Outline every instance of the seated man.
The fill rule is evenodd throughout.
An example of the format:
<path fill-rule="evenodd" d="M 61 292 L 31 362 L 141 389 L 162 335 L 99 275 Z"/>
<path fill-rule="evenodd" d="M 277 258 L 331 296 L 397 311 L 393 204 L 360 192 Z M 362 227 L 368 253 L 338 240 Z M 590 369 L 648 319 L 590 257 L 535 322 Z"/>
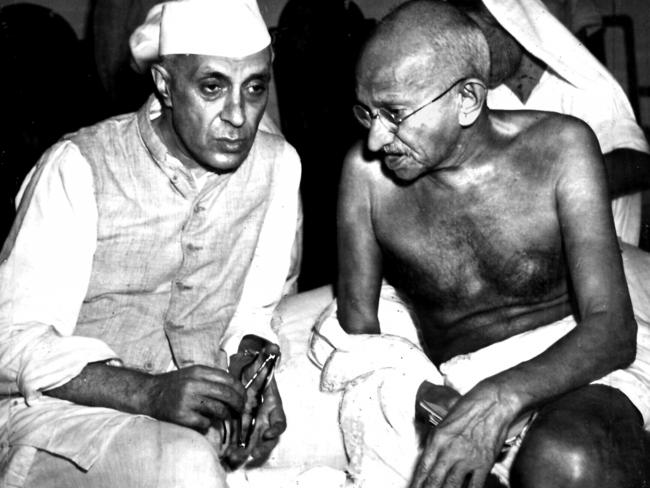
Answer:
<path fill-rule="evenodd" d="M 298 219 L 299 158 L 283 138 L 258 128 L 266 105 L 271 69 L 270 37 L 254 2 L 190 0 L 165 4 L 143 29 L 152 31 L 157 59 L 151 70 L 157 93 L 137 112 L 112 118 L 67 136 L 44 155 L 21 192 L 18 217 L 1 253 L 0 275 L 0 485 L 16 487 L 74 486 L 97 487 L 225 487 L 223 461 L 236 467 L 246 460 L 259 464 L 267 458 L 286 426 L 282 403 L 268 366 L 279 351 L 269 322 L 288 278 Z"/>
<path fill-rule="evenodd" d="M 575 116 L 587 122 L 597 136 L 605 162 L 615 224 L 618 235 L 626 242 L 637 245 L 640 237 L 641 196 L 639 192 L 650 188 L 650 158 L 648 145 L 642 130 L 636 122 L 630 105 L 622 89 L 610 74 L 586 49 L 545 7 L 540 0 L 452 0 L 451 2 L 470 16 L 479 26 L 487 38 L 491 57 L 488 104 L 491 109 L 519 110 L 527 109 L 559 112 Z"/>
<path fill-rule="evenodd" d="M 621 263 L 598 142 L 586 123 L 557 113 L 525 111 L 489 111 L 485 104 L 489 66 L 489 48 L 478 26 L 446 2 L 417 0 L 404 4 L 383 20 L 364 48 L 357 69 L 357 118 L 369 131 L 366 147 L 356 145 L 345 160 L 339 204 L 339 248 L 338 319 L 345 332 L 372 336 L 380 331 L 378 308 L 382 278 L 387 278 L 410 308 L 428 359 L 439 368 L 447 385 L 457 385 L 458 392 L 410 378 L 433 377 L 419 370 L 399 378 L 400 393 L 387 395 L 374 425 L 363 426 L 375 388 L 350 400 L 350 394 L 386 371 L 377 364 L 390 347 L 373 356 L 374 367 L 347 386 L 341 412 L 342 425 L 353 430 L 345 445 L 367 441 L 374 456 L 391 465 L 382 473 L 355 473 L 359 486 L 398 486 L 410 483 L 414 487 L 482 487 L 512 427 L 522 418 L 529 418 L 527 432 L 510 472 L 512 485 L 530 487 L 584 486 L 639 487 L 642 452 L 643 418 L 649 420 L 647 358 L 635 358 L 637 329 Z M 412 415 L 416 401 L 442 404 L 442 422 L 429 432 L 420 455 L 413 437 L 411 463 L 397 467 L 385 453 L 387 443 L 405 453 L 409 448 L 400 438 L 404 415 L 391 415 L 397 411 Z M 345 372 L 331 361 L 326 364 L 324 375 Z M 396 362 L 417 365 L 400 352 Z M 351 424 L 347 415 L 362 412 Z M 361 462 L 352 452 L 351 463 Z M 354 340 L 344 347 L 352 351 Z"/>

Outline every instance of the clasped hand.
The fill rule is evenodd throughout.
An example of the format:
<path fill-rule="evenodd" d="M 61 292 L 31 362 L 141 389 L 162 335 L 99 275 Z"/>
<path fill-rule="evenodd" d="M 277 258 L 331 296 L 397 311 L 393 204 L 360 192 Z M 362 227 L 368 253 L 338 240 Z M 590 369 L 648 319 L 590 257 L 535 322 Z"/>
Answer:
<path fill-rule="evenodd" d="M 221 431 L 226 424 L 230 426 L 226 431 L 238 438 L 238 431 L 246 432 L 253 426 L 251 432 L 246 437 L 247 442 L 243 445 L 236 439 L 221 439 L 228 444 L 222 459 L 231 467 L 236 467 L 248 460 L 251 466 L 262 464 L 268 457 L 286 428 L 286 419 L 278 389 L 274 379 L 268 377 L 269 370 L 260 367 L 263 358 L 273 355 L 279 356 L 278 346 L 256 336 L 245 336 L 240 344 L 238 353 L 232 356 L 229 371 L 197 365 L 150 377 L 145 394 L 148 405 L 145 413 L 157 419 L 188 427 L 205 434 L 212 427 Z M 249 381 L 259 369 L 259 373 L 246 389 L 243 383 Z M 260 352 L 251 356 L 251 352 Z"/>
<path fill-rule="evenodd" d="M 229 444 L 224 455 L 224 460 L 233 469 L 249 459 L 247 466 L 257 466 L 265 461 L 279 441 L 279 437 L 286 428 L 286 419 L 278 389 L 273 376 L 273 370 L 280 353 L 278 346 L 255 336 L 244 336 L 236 355 L 231 356 L 229 370 L 233 377 L 239 378 L 245 389 L 245 405 L 241 416 L 233 419 L 229 422 L 230 434 Z"/>

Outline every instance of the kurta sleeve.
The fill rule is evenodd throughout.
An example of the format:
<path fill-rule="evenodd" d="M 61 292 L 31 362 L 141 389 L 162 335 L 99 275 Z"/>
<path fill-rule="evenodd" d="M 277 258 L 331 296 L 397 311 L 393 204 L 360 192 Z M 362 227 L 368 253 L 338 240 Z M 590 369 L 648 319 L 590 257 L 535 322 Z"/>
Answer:
<path fill-rule="evenodd" d="M 73 335 L 80 309 L 87 290 L 96 243 L 97 227 L 97 212 L 92 173 L 90 166 L 73 143 L 64 140 L 47 151 L 25 180 L 18 197 L 18 215 L 0 256 L 0 391 L 7 393 L 21 392 L 28 402 L 40 396 L 40 392 L 60 386 L 79 374 L 87 363 L 116 358 L 115 353 L 104 343 L 96 339 Z"/>

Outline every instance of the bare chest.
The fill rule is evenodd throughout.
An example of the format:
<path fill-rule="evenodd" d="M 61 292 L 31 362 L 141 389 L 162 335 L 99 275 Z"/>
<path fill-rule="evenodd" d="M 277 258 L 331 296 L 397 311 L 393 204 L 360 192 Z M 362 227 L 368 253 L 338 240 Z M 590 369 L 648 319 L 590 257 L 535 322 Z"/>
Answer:
<path fill-rule="evenodd" d="M 564 283 L 564 262 L 562 257 L 559 228 L 552 198 L 542 195 L 517 195 L 500 196 L 493 194 L 469 198 L 431 198 L 425 202 L 400 195 L 386 201 L 375 215 L 376 233 L 384 255 L 384 275 L 416 304 L 441 312 L 443 316 L 455 317 L 489 309 L 538 301 L 555 293 Z"/>

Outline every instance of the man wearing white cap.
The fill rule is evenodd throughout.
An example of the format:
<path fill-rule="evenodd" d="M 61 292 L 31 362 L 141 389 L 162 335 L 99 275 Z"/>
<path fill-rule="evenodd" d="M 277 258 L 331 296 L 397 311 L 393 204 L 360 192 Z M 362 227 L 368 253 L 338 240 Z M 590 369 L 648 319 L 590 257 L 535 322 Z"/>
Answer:
<path fill-rule="evenodd" d="M 627 243 L 638 245 L 640 234 L 641 204 L 641 191 L 650 188 L 650 149 L 642 131 L 636 121 L 629 102 L 620 86 L 612 76 L 560 22 L 551 14 L 540 0 L 449 0 L 479 24 L 489 42 L 492 66 L 488 104 L 492 109 L 515 110 L 527 109 L 559 112 L 575 116 L 588 123 L 598 138 L 607 168 L 610 193 L 613 198 L 612 207 L 617 233 Z"/>
<path fill-rule="evenodd" d="M 0 485 L 15 487 L 66 486 L 103 487 L 212 487 L 225 486 L 224 462 L 235 467 L 248 459 L 255 465 L 266 460 L 287 424 L 271 368 L 279 353 L 277 338 L 268 324 L 289 277 L 299 212 L 298 191 L 300 168 L 298 156 L 282 137 L 258 128 L 264 112 L 271 69 L 270 37 L 255 3 L 241 0 L 191 0 L 158 5 L 130 42 L 137 62 L 149 63 L 157 91 L 139 112 L 116 117 L 69 135 L 46 152 L 21 189 L 18 216 L 0 259 Z"/>

